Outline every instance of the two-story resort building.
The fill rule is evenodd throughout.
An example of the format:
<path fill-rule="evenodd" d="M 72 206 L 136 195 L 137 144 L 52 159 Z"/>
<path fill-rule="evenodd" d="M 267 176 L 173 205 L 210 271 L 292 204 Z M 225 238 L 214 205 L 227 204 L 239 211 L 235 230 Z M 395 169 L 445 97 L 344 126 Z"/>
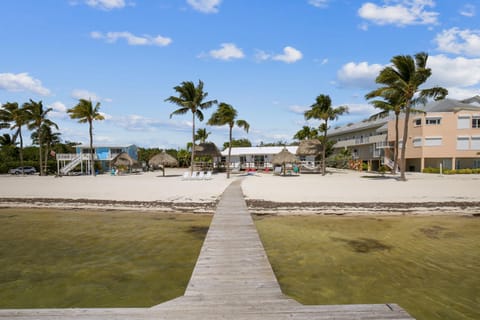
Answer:
<path fill-rule="evenodd" d="M 58 173 L 64 175 L 75 169 L 79 169 L 81 174 L 90 172 L 91 164 L 90 149 L 90 145 L 76 145 L 76 154 L 56 154 Z M 114 145 L 110 146 L 104 145 L 94 145 L 94 161 L 99 162 L 103 171 L 108 171 L 110 168 L 110 162 L 117 156 L 122 153 L 127 153 L 133 160 L 138 160 L 138 147 L 135 145 Z"/>
<path fill-rule="evenodd" d="M 428 167 L 449 169 L 480 168 L 480 95 L 464 100 L 445 99 L 431 102 L 422 107 L 418 108 L 420 112 L 412 113 L 408 125 L 408 139 L 406 143 L 406 171 L 420 171 Z M 393 144 L 395 140 L 395 121 L 393 115 L 382 118 L 378 117 L 333 129 L 328 134 L 329 138 L 337 143 L 333 146 L 337 152 L 346 148 L 351 151 L 353 157 L 367 163 L 370 169 L 375 170 L 382 164 L 391 166 L 393 162 Z M 400 147 L 403 142 L 404 117 L 401 115 L 399 123 L 399 133 Z"/>

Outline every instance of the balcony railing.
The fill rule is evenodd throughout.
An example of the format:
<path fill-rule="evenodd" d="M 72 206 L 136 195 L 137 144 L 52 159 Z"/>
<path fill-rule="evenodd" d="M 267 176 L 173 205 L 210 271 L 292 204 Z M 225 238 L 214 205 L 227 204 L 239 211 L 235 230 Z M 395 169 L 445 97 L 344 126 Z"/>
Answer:
<path fill-rule="evenodd" d="M 334 147 L 339 148 L 353 146 L 363 145 L 386 142 L 387 136 L 388 135 L 382 134 L 384 135 L 380 135 L 363 137 L 352 139 L 337 141 Z"/>

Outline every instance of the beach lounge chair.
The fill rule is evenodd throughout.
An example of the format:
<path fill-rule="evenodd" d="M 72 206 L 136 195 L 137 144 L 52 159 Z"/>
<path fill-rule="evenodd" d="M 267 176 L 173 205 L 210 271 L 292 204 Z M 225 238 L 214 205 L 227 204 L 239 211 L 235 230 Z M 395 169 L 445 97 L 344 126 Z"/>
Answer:
<path fill-rule="evenodd" d="M 182 180 L 188 180 L 190 177 L 190 173 L 188 172 L 184 172 L 183 177 L 182 175 Z"/>
<path fill-rule="evenodd" d="M 211 180 L 212 178 L 212 171 L 207 171 L 207 172 L 204 178 L 206 180 Z"/>
<path fill-rule="evenodd" d="M 282 171 L 282 167 L 278 166 L 274 168 L 274 175 L 281 175 Z"/>
<path fill-rule="evenodd" d="M 205 175 L 203 171 L 199 171 L 201 172 L 198 172 L 198 174 L 196 178 L 199 180 L 203 180 Z"/>

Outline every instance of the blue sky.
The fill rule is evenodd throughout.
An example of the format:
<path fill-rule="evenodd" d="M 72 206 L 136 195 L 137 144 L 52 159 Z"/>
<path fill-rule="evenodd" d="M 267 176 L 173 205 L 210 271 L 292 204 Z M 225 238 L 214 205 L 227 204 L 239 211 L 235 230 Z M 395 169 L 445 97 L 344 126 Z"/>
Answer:
<path fill-rule="evenodd" d="M 440 85 L 449 89 L 451 98 L 464 99 L 480 93 L 480 0 L 470 0 L 226 0 L 5 0 L 0 2 L 0 38 L 2 42 L 0 53 L 0 103 L 42 100 L 45 106 L 54 108 L 49 117 L 59 125 L 64 140 L 88 143 L 88 127 L 69 119 L 65 111 L 75 105 L 80 97 L 100 102 L 106 120 L 94 124 L 95 142 L 101 144 L 136 144 L 142 147 L 176 148 L 185 146 L 191 138 L 191 115 L 168 117 L 177 108 L 163 100 L 176 93 L 172 88 L 184 81 L 204 81 L 209 98 L 234 105 L 240 117 L 250 123 L 250 133 L 234 130 L 234 138 L 248 138 L 254 144 L 281 140 L 292 141 L 292 136 L 304 125 L 317 126 L 316 122 L 305 122 L 303 113 L 319 94 L 329 94 L 334 106 L 347 105 L 351 113 L 340 118 L 336 125 L 362 120 L 376 111 L 362 97 L 375 87 L 374 79 L 394 55 L 429 52 L 429 65 L 434 73 L 427 85 Z M 205 121 L 195 125 L 211 132 L 209 139 L 221 146 L 228 138 L 227 127 L 206 127 L 206 121 L 216 107 L 205 111 Z"/>

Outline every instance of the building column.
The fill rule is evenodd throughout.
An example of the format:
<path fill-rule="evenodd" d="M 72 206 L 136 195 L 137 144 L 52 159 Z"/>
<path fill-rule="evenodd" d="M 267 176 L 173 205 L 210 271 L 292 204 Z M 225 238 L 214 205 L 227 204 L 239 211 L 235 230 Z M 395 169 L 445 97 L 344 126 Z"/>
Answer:
<path fill-rule="evenodd" d="M 455 170 L 457 169 L 456 166 L 456 157 L 452 157 L 452 168 L 450 169 Z"/>
<path fill-rule="evenodd" d="M 421 159 L 421 163 L 420 172 L 423 172 L 425 165 L 425 159 L 422 155 Z"/>

